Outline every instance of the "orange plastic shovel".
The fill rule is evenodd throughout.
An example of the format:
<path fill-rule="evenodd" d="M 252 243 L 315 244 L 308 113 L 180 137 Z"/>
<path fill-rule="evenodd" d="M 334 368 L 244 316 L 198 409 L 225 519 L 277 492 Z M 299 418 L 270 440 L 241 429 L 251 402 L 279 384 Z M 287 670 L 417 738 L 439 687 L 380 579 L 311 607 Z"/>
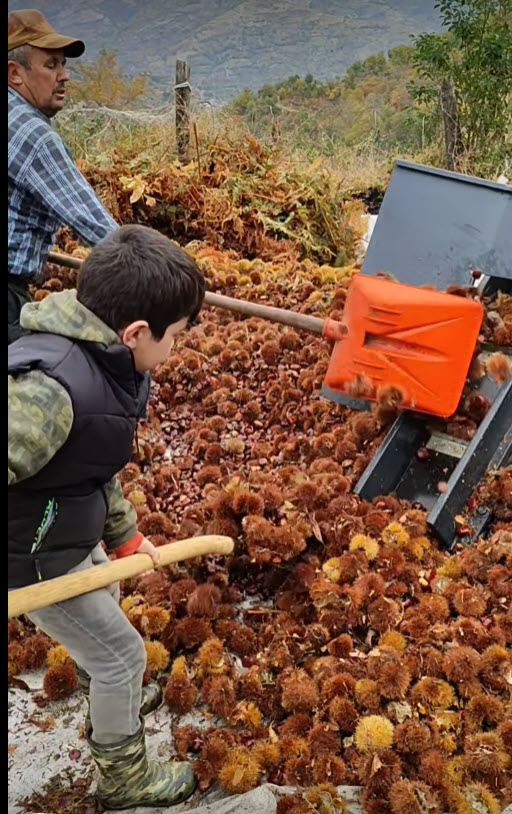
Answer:
<path fill-rule="evenodd" d="M 358 274 L 352 279 L 343 314 L 344 335 L 335 343 L 325 380 L 327 387 L 347 395 L 353 394 L 353 383 L 363 377 L 372 384 L 372 392 L 363 396 L 374 401 L 381 385 L 395 386 L 404 398 L 400 406 L 443 417 L 453 414 L 459 401 L 482 322 L 483 309 L 478 301 Z M 324 328 L 324 335 L 333 336 L 328 320 Z"/>

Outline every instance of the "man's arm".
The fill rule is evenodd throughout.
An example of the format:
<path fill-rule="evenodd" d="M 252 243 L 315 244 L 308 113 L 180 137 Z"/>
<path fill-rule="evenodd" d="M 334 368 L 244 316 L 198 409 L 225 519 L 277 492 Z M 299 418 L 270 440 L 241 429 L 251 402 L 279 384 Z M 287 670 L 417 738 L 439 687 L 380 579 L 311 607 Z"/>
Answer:
<path fill-rule="evenodd" d="M 38 473 L 53 457 L 66 441 L 73 423 L 73 412 L 71 399 L 64 387 L 40 371 L 35 370 L 16 376 L 8 375 L 8 486 L 14 485 Z"/>
<path fill-rule="evenodd" d="M 15 180 L 26 188 L 63 223 L 68 224 L 88 245 L 94 245 L 118 226 L 108 213 L 85 178 L 75 166 L 61 138 L 57 133 L 50 131 L 38 139 L 32 150 L 30 160 L 26 160 L 20 168 Z"/>

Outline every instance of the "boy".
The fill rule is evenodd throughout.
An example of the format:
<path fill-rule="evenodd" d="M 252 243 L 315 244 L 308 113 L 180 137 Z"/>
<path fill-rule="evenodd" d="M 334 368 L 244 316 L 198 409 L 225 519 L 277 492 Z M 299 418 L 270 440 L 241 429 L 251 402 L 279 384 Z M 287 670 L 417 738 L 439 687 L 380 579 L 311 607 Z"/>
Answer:
<path fill-rule="evenodd" d="M 116 475 L 130 459 L 138 409 L 138 376 L 166 360 L 177 334 L 195 319 L 203 303 L 205 283 L 194 261 L 164 236 L 143 226 L 125 226 L 105 237 L 85 260 L 76 291 L 64 291 L 22 308 L 21 326 L 31 332 L 11 345 L 8 352 L 8 422 L 9 588 L 16 588 L 107 561 L 100 541 L 118 557 L 145 551 L 157 562 L 158 550 L 137 531 L 135 510 L 124 498 Z M 146 660 L 144 644 L 119 607 L 116 586 L 80 596 L 30 614 L 31 620 L 51 637 L 65 645 L 81 671 L 83 684 L 90 682 L 90 724 L 87 735 L 92 755 L 99 768 L 98 798 L 107 809 L 174 805 L 192 794 L 195 776 L 188 762 L 160 764 L 146 758 L 142 713 L 159 703 L 157 695 L 142 697 L 142 681 Z"/>

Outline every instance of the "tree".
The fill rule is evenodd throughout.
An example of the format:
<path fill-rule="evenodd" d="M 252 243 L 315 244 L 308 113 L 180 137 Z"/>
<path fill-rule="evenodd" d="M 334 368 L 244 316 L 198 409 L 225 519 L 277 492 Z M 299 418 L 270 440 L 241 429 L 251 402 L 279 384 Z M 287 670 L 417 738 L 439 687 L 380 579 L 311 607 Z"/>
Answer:
<path fill-rule="evenodd" d="M 250 89 L 246 88 L 240 92 L 240 94 L 232 101 L 232 107 L 235 112 L 240 115 L 250 115 L 254 112 L 256 105 L 256 100 L 254 94 Z"/>
<path fill-rule="evenodd" d="M 362 65 L 364 72 L 368 74 L 377 74 L 386 69 L 386 58 L 384 52 L 379 52 L 379 53 L 372 55 L 365 59 Z"/>
<path fill-rule="evenodd" d="M 147 93 L 146 78 L 143 74 L 130 78 L 126 77 L 117 60 L 117 51 L 102 48 L 96 62 L 79 64 L 75 70 L 78 77 L 70 82 L 70 96 L 73 101 L 81 101 L 114 108 L 131 107 Z"/>
<path fill-rule="evenodd" d="M 442 34 L 426 33 L 414 38 L 414 63 L 422 83 L 413 83 L 410 87 L 415 98 L 425 105 L 436 118 L 443 117 L 447 151 L 455 161 L 463 154 L 466 168 L 491 168 L 503 161 L 507 151 L 506 140 L 512 125 L 512 0 L 439 0 L 434 5 L 439 11 L 446 32 Z"/>
<path fill-rule="evenodd" d="M 347 70 L 345 76 L 345 81 L 348 87 L 352 88 L 355 87 L 356 81 L 359 77 L 363 75 L 364 73 L 362 62 L 358 60 L 351 65 Z"/>
<path fill-rule="evenodd" d="M 388 58 L 395 66 L 409 66 L 412 62 L 414 53 L 414 49 L 410 46 L 403 45 L 399 45 L 392 48 L 388 52 Z"/>

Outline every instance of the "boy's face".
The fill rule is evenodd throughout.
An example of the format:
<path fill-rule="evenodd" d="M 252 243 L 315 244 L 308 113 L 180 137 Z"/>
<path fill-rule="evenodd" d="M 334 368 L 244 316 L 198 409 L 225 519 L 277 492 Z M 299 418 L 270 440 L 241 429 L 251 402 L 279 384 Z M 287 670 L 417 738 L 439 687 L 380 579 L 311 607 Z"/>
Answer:
<path fill-rule="evenodd" d="M 157 340 L 152 334 L 147 322 L 139 321 L 132 323 L 120 332 L 120 337 L 123 343 L 131 348 L 134 358 L 136 369 L 142 373 L 152 370 L 167 360 L 174 343 L 175 337 L 189 325 L 186 317 L 170 325 L 161 339 Z"/>

